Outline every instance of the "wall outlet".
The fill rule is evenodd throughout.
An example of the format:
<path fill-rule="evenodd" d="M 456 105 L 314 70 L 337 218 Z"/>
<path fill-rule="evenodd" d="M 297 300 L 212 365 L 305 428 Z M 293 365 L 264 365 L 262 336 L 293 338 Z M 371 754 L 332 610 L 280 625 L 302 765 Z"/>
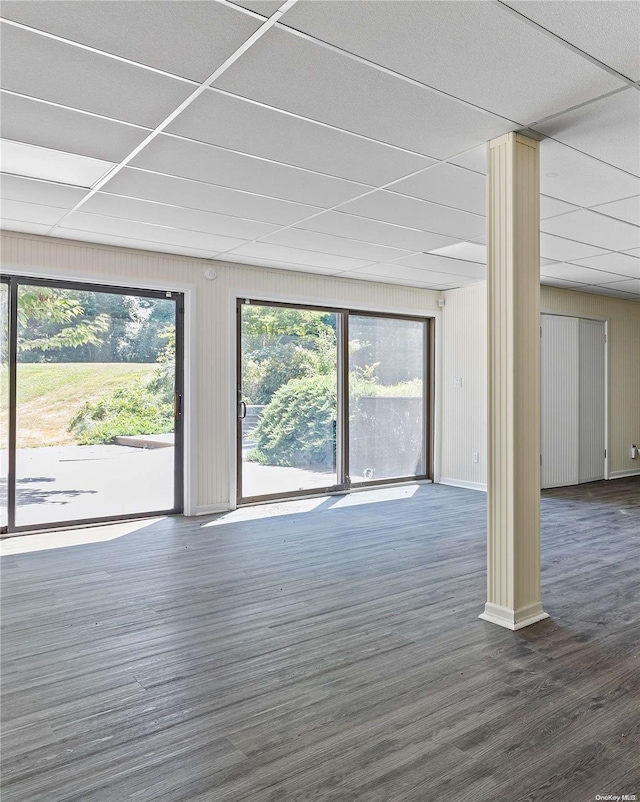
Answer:
<path fill-rule="evenodd" d="M 479 452 L 473 452 L 472 457 L 474 463 L 479 463 Z"/>
<path fill-rule="evenodd" d="M 639 450 L 638 448 L 635 444 L 631 446 L 631 459 L 637 459 L 639 455 Z"/>
<path fill-rule="evenodd" d="M 454 382 L 454 387 L 457 388 L 462 388 L 462 377 L 455 377 Z"/>

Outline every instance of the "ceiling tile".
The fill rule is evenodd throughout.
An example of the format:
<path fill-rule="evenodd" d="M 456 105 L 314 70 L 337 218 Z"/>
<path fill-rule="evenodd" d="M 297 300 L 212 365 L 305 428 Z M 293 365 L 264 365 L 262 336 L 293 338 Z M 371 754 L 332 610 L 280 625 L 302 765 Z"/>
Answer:
<path fill-rule="evenodd" d="M 139 222 L 85 213 L 79 210 L 64 220 L 64 227 L 78 231 L 84 231 L 96 234 L 106 234 L 143 241 L 177 245 L 204 250 L 210 253 L 217 253 L 244 244 L 240 239 L 155 225 Z"/>
<path fill-rule="evenodd" d="M 2 175 L 0 183 L 0 194 L 3 199 L 8 199 L 30 203 L 41 203 L 46 205 L 68 209 L 72 208 L 77 202 L 87 194 L 85 190 L 49 182 L 9 175 Z"/>
<path fill-rule="evenodd" d="M 457 242 L 454 238 L 401 226 L 389 224 L 339 212 L 326 212 L 308 220 L 296 224 L 297 228 L 331 234 L 342 237 L 349 238 L 412 251 L 425 251 Z"/>
<path fill-rule="evenodd" d="M 625 254 L 631 255 L 640 258 L 640 248 L 636 248 L 634 249 L 630 249 L 626 251 L 625 250 Z"/>
<path fill-rule="evenodd" d="M 507 5 L 607 65 L 635 81 L 640 80 L 640 6 L 636 0 L 618 0 L 614 4 L 608 0 L 592 0 L 588 2 L 577 3 L 572 0 L 557 0 L 553 3 L 546 0 L 506 0 Z"/>
<path fill-rule="evenodd" d="M 155 127 L 194 90 L 193 85 L 24 30 L 5 24 L 2 28 L 1 84 L 4 89 L 117 119 L 146 126 Z"/>
<path fill-rule="evenodd" d="M 510 122 L 467 106 L 440 94 L 402 80 L 279 28 L 272 28 L 223 75 L 216 85 L 235 94 L 243 96 L 385 142 L 416 151 L 436 159 L 445 158 L 513 129 Z"/>
<path fill-rule="evenodd" d="M 577 260 L 599 255 L 605 252 L 603 249 L 548 234 L 541 233 L 540 238 L 540 252 L 542 257 L 560 262 L 572 260 Z"/>
<path fill-rule="evenodd" d="M 315 0 L 296 4 L 282 17 L 282 23 L 494 113 L 521 123 L 532 122 L 615 89 L 624 83 L 495 4 L 461 0 L 457 2 L 373 2 L 365 0 Z M 508 69 L 509 80 L 504 79 Z"/>
<path fill-rule="evenodd" d="M 316 265 L 306 265 L 299 263 L 289 263 L 279 260 L 271 260 L 260 257 L 256 257 L 247 255 L 238 255 L 234 253 L 229 253 L 220 257 L 220 261 L 265 268 L 274 268 L 280 270 L 286 270 L 298 272 L 317 273 L 331 275 L 342 272 L 339 268 L 329 268 Z"/>
<path fill-rule="evenodd" d="M 88 242 L 105 245 L 141 250 L 145 252 L 156 252 L 168 254 L 177 254 L 197 258 L 204 258 L 211 259 L 211 250 L 195 248 L 173 243 L 158 242 L 130 237 L 113 235 L 102 232 L 94 232 L 64 227 L 60 227 L 55 230 L 55 237 L 74 240 L 84 243 Z"/>
<path fill-rule="evenodd" d="M 596 286 L 590 286 L 582 285 L 579 289 L 579 291 L 591 294 L 601 295 L 619 298 L 625 300 L 637 301 L 640 300 L 640 296 L 619 290 L 615 289 L 612 287 L 606 287 L 598 285 Z"/>
<path fill-rule="evenodd" d="M 564 202 L 554 198 L 543 195 L 540 195 L 540 219 L 542 220 L 561 215 L 578 209 L 575 205 Z"/>
<path fill-rule="evenodd" d="M 631 87 L 626 90 L 561 115 L 545 123 L 536 126 L 537 130 L 583 152 L 640 177 L 640 92 Z"/>
<path fill-rule="evenodd" d="M 451 163 L 482 174 L 486 176 L 487 168 L 487 144 L 485 143 L 463 153 L 457 155 L 449 160 Z"/>
<path fill-rule="evenodd" d="M 318 208 L 265 197 L 199 182 L 145 171 L 132 168 L 124 168 L 104 186 L 103 191 L 120 195 L 166 203 L 172 203 L 180 206 L 282 225 L 289 225 L 318 212 Z"/>
<path fill-rule="evenodd" d="M 84 156 L 3 139 L 0 142 L 0 160 L 3 171 L 10 174 L 79 186 L 89 188 L 115 165 L 111 162 L 94 159 Z"/>
<path fill-rule="evenodd" d="M 403 283 L 407 281 L 418 282 L 423 285 L 432 286 L 437 286 L 449 283 L 456 280 L 465 281 L 465 277 L 454 274 L 446 274 L 403 265 L 396 263 L 390 264 L 375 264 L 357 271 L 353 272 L 353 277 L 360 275 L 365 275 L 378 277 L 378 280 L 384 280 L 388 278 L 394 279 Z"/>
<path fill-rule="evenodd" d="M 611 203 L 593 207 L 593 210 L 612 217 L 635 225 L 640 227 L 640 195 Z"/>
<path fill-rule="evenodd" d="M 160 135 L 132 160 L 131 165 L 163 173 L 192 179 L 291 201 L 325 207 L 336 205 L 369 190 L 368 186 L 362 185 L 237 153 L 209 145 Z"/>
<path fill-rule="evenodd" d="M 545 276 L 594 285 L 612 281 L 612 274 L 608 272 L 593 269 L 574 264 L 564 263 L 558 263 L 541 267 L 541 274 Z"/>
<path fill-rule="evenodd" d="M 121 123 L 100 118 L 30 99 L 2 93 L 0 97 L 0 135 L 6 139 L 119 163 L 148 135 L 148 130 Z"/>
<path fill-rule="evenodd" d="M 12 200 L 7 200 L 3 199 L 1 209 L 2 219 L 21 221 L 46 225 L 50 226 L 55 224 L 67 211 L 63 208 Z"/>
<path fill-rule="evenodd" d="M 594 269 L 602 270 L 631 278 L 640 278 L 640 259 L 628 253 L 614 253 L 616 252 L 577 261 L 578 264 Z"/>
<path fill-rule="evenodd" d="M 480 265 L 476 263 L 427 253 L 423 253 L 410 256 L 398 261 L 397 264 L 434 271 L 445 274 L 450 274 L 469 277 L 476 279 L 481 279 L 485 277 L 486 273 L 486 269 L 484 265 Z"/>
<path fill-rule="evenodd" d="M 458 210 L 386 191 L 377 191 L 364 197 L 345 204 L 341 207 L 341 211 L 386 222 L 408 226 L 461 239 L 470 239 L 483 233 L 485 229 L 485 218 Z"/>
<path fill-rule="evenodd" d="M 239 47 L 260 25 L 262 21 L 222 3 L 191 0 L 187 2 L 130 2 L 126 0 L 94 0 L 90 2 L 35 0 L 28 2 L 5 0 L 2 4 L 2 13 L 4 17 L 43 31 L 186 78 L 203 81 Z"/>
<path fill-rule="evenodd" d="M 481 215 L 485 215 L 486 201 L 486 178 L 477 173 L 448 163 L 439 163 L 419 174 L 395 183 L 389 188 L 391 191 L 430 201 Z"/>
<path fill-rule="evenodd" d="M 640 278 L 637 278 L 614 282 L 603 285 L 615 290 L 619 290 L 634 293 L 640 296 Z"/>
<path fill-rule="evenodd" d="M 546 220 L 541 223 L 541 229 L 545 232 L 558 235 L 609 250 L 626 250 L 640 245 L 640 229 L 630 224 L 604 216 L 588 210 L 582 210 Z"/>
<path fill-rule="evenodd" d="M 443 248 L 435 249 L 429 252 L 436 255 L 459 259 L 486 265 L 486 246 L 478 243 L 470 242 L 461 242 L 453 245 L 446 246 Z"/>
<path fill-rule="evenodd" d="M 367 260 L 349 258 L 330 254 L 320 253 L 261 242 L 254 242 L 235 249 L 233 253 L 237 256 L 247 256 L 259 259 L 263 258 L 272 262 L 281 261 L 288 264 L 298 264 L 306 266 L 316 266 L 328 269 L 343 270 L 349 270 L 364 266 L 368 264 Z"/>
<path fill-rule="evenodd" d="M 541 141 L 540 151 L 541 173 L 541 193 L 578 205 L 588 207 L 606 203 L 639 194 L 640 188 L 639 179 L 555 141 L 548 139 Z"/>
<path fill-rule="evenodd" d="M 575 282 L 553 277 L 547 276 L 541 276 L 541 285 L 554 287 L 567 288 L 569 289 L 574 288 L 579 288 L 585 285 Z"/>
<path fill-rule="evenodd" d="M 83 205 L 82 211 L 86 212 L 176 228 L 209 233 L 246 240 L 251 240 L 273 232 L 277 226 L 255 221 L 245 220 L 235 217 L 196 210 L 107 194 L 97 193 Z"/>
<path fill-rule="evenodd" d="M 248 9 L 265 17 L 269 17 L 278 10 L 282 4 L 281 0 L 230 0 L 236 5 Z"/>
<path fill-rule="evenodd" d="M 324 253 L 364 259 L 370 262 L 378 262 L 389 261 L 409 255 L 411 251 L 388 247 L 296 228 L 288 228 L 265 237 L 263 241 L 287 246 Z"/>
<path fill-rule="evenodd" d="M 168 127 L 168 131 L 193 139 L 280 162 L 363 183 L 379 186 L 432 164 L 432 159 L 375 142 L 242 99 L 210 90 L 201 95 Z"/>
<path fill-rule="evenodd" d="M 24 221 L 19 221 L 7 219 L 2 219 L 2 230 L 39 235 L 46 235 L 50 229 L 50 225 L 32 223 Z"/>

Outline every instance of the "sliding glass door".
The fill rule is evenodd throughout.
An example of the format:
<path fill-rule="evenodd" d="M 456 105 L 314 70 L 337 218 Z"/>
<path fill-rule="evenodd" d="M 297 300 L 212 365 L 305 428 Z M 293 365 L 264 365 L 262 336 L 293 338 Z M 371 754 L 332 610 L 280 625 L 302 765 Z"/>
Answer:
<path fill-rule="evenodd" d="M 133 290 L 21 278 L 10 278 L 3 298 L 3 377 L 10 390 L 2 388 L 3 414 L 7 419 L 8 442 L 2 444 L 3 477 L 7 500 L 3 522 L 10 532 L 76 523 L 181 511 L 182 507 L 182 377 L 182 297 L 178 294 Z"/>
<path fill-rule="evenodd" d="M 237 414 L 238 418 L 238 498 L 241 503 L 349 489 L 354 486 L 430 477 L 430 322 L 425 319 L 387 316 L 340 310 L 243 300 L 238 302 Z"/>

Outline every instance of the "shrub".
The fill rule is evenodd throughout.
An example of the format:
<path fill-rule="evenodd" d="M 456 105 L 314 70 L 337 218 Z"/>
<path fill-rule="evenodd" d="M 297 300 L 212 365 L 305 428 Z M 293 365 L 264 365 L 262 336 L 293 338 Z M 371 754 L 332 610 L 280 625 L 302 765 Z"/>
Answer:
<path fill-rule="evenodd" d="M 249 459 L 263 464 L 318 469 L 332 469 L 335 461 L 335 434 L 337 389 L 335 373 L 293 379 L 275 391 L 254 432 L 257 443 L 256 449 L 249 455 Z"/>
<path fill-rule="evenodd" d="M 174 429 L 174 415 L 173 404 L 163 399 L 161 395 L 151 391 L 146 384 L 137 387 L 117 389 L 113 394 L 94 403 L 86 402 L 73 418 L 68 429 L 74 433 L 80 445 L 93 445 L 113 442 L 116 436 L 171 433 Z"/>

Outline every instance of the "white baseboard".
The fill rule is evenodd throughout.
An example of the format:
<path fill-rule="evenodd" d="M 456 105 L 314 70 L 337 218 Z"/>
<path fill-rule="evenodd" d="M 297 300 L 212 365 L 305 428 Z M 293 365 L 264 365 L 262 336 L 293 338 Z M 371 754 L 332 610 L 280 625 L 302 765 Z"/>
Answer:
<path fill-rule="evenodd" d="M 628 471 L 622 470 L 624 471 L 615 471 L 609 473 L 609 479 L 613 479 L 629 477 L 633 476 L 640 475 L 640 468 Z"/>
<path fill-rule="evenodd" d="M 549 618 L 549 615 L 543 611 L 541 602 L 536 602 L 523 608 L 520 608 L 515 610 L 491 603 L 487 602 L 483 613 L 479 615 L 479 618 L 506 628 L 513 631 L 518 630 L 542 620 Z"/>
<path fill-rule="evenodd" d="M 230 506 L 227 504 L 213 504 L 209 505 L 196 506 L 195 510 L 195 515 L 197 516 L 208 515 L 226 512 L 230 511 Z"/>
<path fill-rule="evenodd" d="M 440 477 L 439 483 L 451 486 L 484 492 L 487 492 L 487 487 L 486 483 L 474 482 L 449 478 L 444 478 Z"/>

